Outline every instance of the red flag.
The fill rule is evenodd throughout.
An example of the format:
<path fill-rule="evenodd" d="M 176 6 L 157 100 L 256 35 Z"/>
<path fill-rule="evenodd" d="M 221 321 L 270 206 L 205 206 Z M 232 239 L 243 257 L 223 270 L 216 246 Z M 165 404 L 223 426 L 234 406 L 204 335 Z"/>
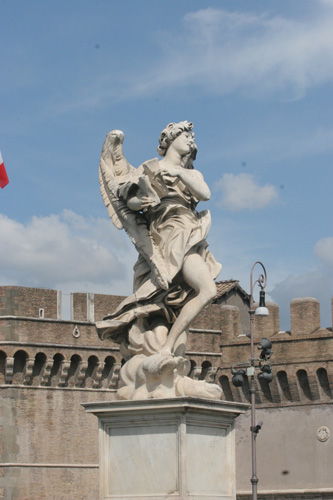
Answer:
<path fill-rule="evenodd" d="M 0 187 L 3 188 L 9 183 L 8 177 L 5 168 L 1 153 L 0 151 Z"/>

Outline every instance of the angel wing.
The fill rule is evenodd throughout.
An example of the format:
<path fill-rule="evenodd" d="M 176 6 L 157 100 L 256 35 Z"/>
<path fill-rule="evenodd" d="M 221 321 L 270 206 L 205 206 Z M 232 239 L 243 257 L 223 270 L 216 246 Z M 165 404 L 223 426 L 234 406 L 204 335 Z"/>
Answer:
<path fill-rule="evenodd" d="M 101 192 L 103 200 L 113 224 L 119 229 L 123 228 L 113 204 L 117 199 L 117 190 L 118 184 L 116 177 L 122 177 L 135 171 L 136 169 L 128 163 L 124 156 L 122 146 L 124 138 L 123 132 L 119 130 L 112 130 L 106 137 L 102 149 L 99 170 L 99 179 Z"/>
<path fill-rule="evenodd" d="M 99 167 L 99 178 L 102 197 L 110 218 L 117 229 L 122 229 L 124 228 L 137 250 L 145 259 L 150 267 L 152 274 L 152 281 L 160 287 L 167 290 L 169 286 L 166 269 L 162 258 L 158 249 L 154 243 L 149 232 L 146 221 L 142 213 L 130 210 L 126 203 L 126 201 L 118 196 L 118 187 L 120 182 L 135 176 L 137 171 L 125 158 L 122 147 L 124 136 L 123 132 L 119 130 L 113 130 L 107 134 L 102 150 Z"/>

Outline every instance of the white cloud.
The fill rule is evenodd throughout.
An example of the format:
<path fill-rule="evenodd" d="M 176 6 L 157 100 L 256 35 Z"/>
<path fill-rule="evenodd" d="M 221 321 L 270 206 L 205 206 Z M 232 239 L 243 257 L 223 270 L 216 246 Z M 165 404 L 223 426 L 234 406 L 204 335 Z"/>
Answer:
<path fill-rule="evenodd" d="M 311 88 L 333 81 L 333 59 L 331 55 L 333 51 L 333 3 L 329 0 L 317 0 L 314 15 L 297 19 L 269 13 L 243 12 L 211 8 L 202 9 L 185 15 L 177 32 L 165 29 L 156 31 L 151 36 L 155 36 L 155 43 L 160 46 L 157 59 L 146 58 L 141 61 L 139 70 L 135 66 L 131 71 L 128 67 L 125 73 L 116 72 L 111 68 L 100 75 L 96 74 L 93 81 L 80 82 L 68 100 L 47 108 L 46 113 L 64 114 L 78 108 L 104 106 L 108 102 L 125 101 L 157 94 L 164 90 L 196 86 L 211 94 L 226 94 L 236 91 L 259 98 L 277 93 L 288 99 L 299 99 Z"/>
<path fill-rule="evenodd" d="M 329 238 L 324 238 L 318 241 L 315 246 L 313 251 L 315 256 L 319 257 L 322 262 L 329 268 L 333 271 L 333 237 L 327 237 Z"/>
<path fill-rule="evenodd" d="M 204 9 L 185 15 L 183 34 L 173 35 L 166 32 L 162 47 L 164 53 L 155 69 L 136 79 L 136 85 L 130 90 L 136 94 L 145 94 L 165 88 L 179 86 L 198 85 L 219 94 L 231 92 L 237 89 L 258 96 L 278 91 L 286 92 L 289 97 L 296 98 L 301 97 L 309 88 L 333 81 L 333 60 L 331 56 L 333 49 L 333 6 L 331 2 L 317 2 L 317 13 L 310 18 L 296 19 L 273 15 L 267 13 L 259 14 L 252 12 L 235 12 L 211 8 Z"/>
<path fill-rule="evenodd" d="M 275 162 L 291 158 L 296 158 L 307 157 L 318 154 L 330 152 L 333 150 L 333 128 L 327 128 L 317 127 L 307 130 L 302 129 L 290 130 L 278 130 L 273 134 L 263 127 L 259 141 L 255 130 L 252 136 L 250 132 L 246 137 L 241 138 L 237 137 L 237 143 L 231 143 L 223 148 L 223 151 L 217 150 L 210 153 L 210 160 L 221 160 L 221 154 L 225 159 L 234 158 L 241 150 L 243 157 L 254 157 L 258 158 L 259 155 L 269 155 L 274 158 Z"/>
<path fill-rule="evenodd" d="M 294 298 L 309 297 L 313 297 L 319 300 L 321 313 L 321 327 L 332 327 L 331 297 L 333 296 L 333 273 L 320 269 L 316 269 L 298 276 L 290 275 L 270 291 L 269 294 L 278 305 L 280 309 L 280 323 L 281 329 L 290 329 L 290 303 Z"/>
<path fill-rule="evenodd" d="M 240 279 L 240 285 L 249 293 L 250 270 L 253 263 L 258 260 L 264 263 L 267 273 L 267 300 L 272 300 L 279 305 L 280 317 L 280 329 L 285 330 L 290 330 L 290 303 L 294 298 L 305 297 L 313 297 L 319 299 L 321 314 L 321 326 L 326 327 L 332 327 L 331 299 L 333 295 L 333 266 L 325 265 L 323 259 L 319 261 L 289 248 L 287 259 L 283 246 L 276 249 L 275 244 L 265 237 L 259 237 L 254 217 L 249 221 L 226 214 L 221 218 L 216 213 L 213 217 L 212 229 L 208 238 L 210 248 L 216 259 L 223 264 L 222 270 L 218 280 L 233 279 Z M 252 277 L 256 280 L 261 269 L 257 266 Z M 259 289 L 256 285 L 254 292 L 254 298 L 258 301 Z"/>
<path fill-rule="evenodd" d="M 69 210 L 65 210 L 59 215 L 52 215 L 44 217 L 35 216 L 25 224 L 20 223 L 0 214 L 0 231 L 1 237 L 0 244 L 1 266 L 0 275 L 2 284 L 12 284 L 63 289 L 70 291 L 104 291 L 108 289 L 110 293 L 124 293 L 124 284 L 130 292 L 131 268 L 135 253 L 126 238 L 112 226 L 111 221 L 107 219 L 85 218 Z M 76 289 L 68 290 L 70 284 Z"/>
<path fill-rule="evenodd" d="M 221 198 L 217 205 L 235 211 L 244 210 L 242 209 L 254 210 L 261 209 L 279 200 L 278 190 L 273 185 L 267 184 L 263 186 L 258 185 L 255 181 L 253 175 L 245 173 L 241 173 L 237 175 L 229 173 L 225 173 L 219 181 L 215 184 L 215 188 L 221 192 Z"/>
<path fill-rule="evenodd" d="M 276 285 L 269 292 L 270 296 L 280 305 L 280 315 L 281 327 L 288 330 L 290 323 L 290 303 L 292 299 L 302 297 L 313 297 L 318 299 L 320 303 L 321 313 L 321 326 L 326 327 L 332 327 L 332 322 L 331 299 L 333 295 L 333 237 L 320 239 L 315 245 L 313 251 L 314 255 L 320 259 L 319 265 L 315 266 L 307 272 L 297 275 L 290 275 Z"/>

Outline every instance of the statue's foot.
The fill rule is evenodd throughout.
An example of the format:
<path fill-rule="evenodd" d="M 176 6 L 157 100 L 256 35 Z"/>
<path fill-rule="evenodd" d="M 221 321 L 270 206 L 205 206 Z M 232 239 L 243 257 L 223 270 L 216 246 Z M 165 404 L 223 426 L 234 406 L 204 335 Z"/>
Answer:
<path fill-rule="evenodd" d="M 160 350 L 159 354 L 162 356 L 168 357 L 173 356 L 175 355 L 172 352 L 171 348 L 165 347 L 165 346 Z"/>
<path fill-rule="evenodd" d="M 220 400 L 222 397 L 222 391 L 220 387 L 216 384 L 208 383 L 204 381 L 200 381 L 194 380 L 186 376 L 179 376 L 176 380 L 176 396 L 186 396 Z"/>

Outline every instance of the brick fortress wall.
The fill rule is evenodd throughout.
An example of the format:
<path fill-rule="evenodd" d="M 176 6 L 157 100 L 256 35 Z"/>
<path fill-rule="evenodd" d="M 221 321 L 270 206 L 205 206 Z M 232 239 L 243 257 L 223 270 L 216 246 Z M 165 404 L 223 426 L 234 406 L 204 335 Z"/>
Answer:
<path fill-rule="evenodd" d="M 61 296 L 58 291 L 17 287 L 0 287 L 0 382 L 1 390 L 0 413 L 0 449 L 3 466 L 0 481 L 0 497 L 13 500 L 66 500 L 73 498 L 86 500 L 98 497 L 98 452 L 97 423 L 94 416 L 85 414 L 81 402 L 110 400 L 114 398 L 122 359 L 117 345 L 99 341 L 93 323 L 112 311 L 121 301 L 122 297 L 107 295 L 76 293 L 72 295 L 72 320 L 60 320 Z M 332 328 L 320 328 L 319 302 L 315 299 L 294 299 L 291 303 L 291 332 L 281 332 L 279 326 L 279 310 L 276 304 L 269 302 L 270 316 L 263 318 L 255 317 L 255 336 L 257 344 L 263 336 L 272 338 L 274 354 L 272 360 L 274 379 L 270 385 L 257 385 L 257 404 L 260 411 L 274 421 L 273 414 L 287 408 L 291 426 L 305 407 L 311 415 L 331 405 L 333 392 L 333 373 L 332 364 L 333 342 Z M 207 307 L 192 326 L 186 353 L 191 361 L 191 377 L 221 384 L 224 399 L 249 402 L 248 383 L 241 389 L 232 387 L 230 367 L 235 363 L 249 359 L 249 340 L 242 330 L 238 308 L 232 305 L 213 304 Z M 239 418 L 240 440 L 238 463 L 243 464 L 240 456 L 244 453 L 249 425 L 245 416 L 242 422 Z M 247 468 L 240 465 L 241 474 L 237 486 L 245 498 L 247 489 L 243 479 L 247 474 Z M 332 446 L 325 445 L 328 464 L 333 462 Z M 273 487 L 277 480 L 268 474 L 268 489 Z M 292 488 L 293 478 L 288 476 L 286 488 Z M 319 479 L 324 484 L 328 483 L 321 475 Z"/>

